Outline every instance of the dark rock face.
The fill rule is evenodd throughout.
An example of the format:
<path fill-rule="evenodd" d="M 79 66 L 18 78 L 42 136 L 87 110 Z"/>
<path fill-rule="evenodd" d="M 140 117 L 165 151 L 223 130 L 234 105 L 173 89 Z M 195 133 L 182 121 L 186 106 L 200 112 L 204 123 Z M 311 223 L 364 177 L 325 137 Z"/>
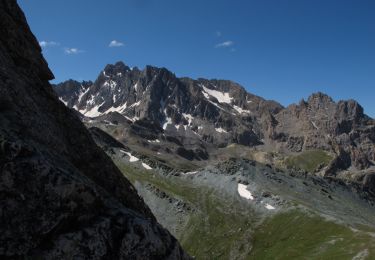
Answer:
<path fill-rule="evenodd" d="M 158 224 L 149 209 L 130 184 L 101 149 L 97 147 L 78 117 L 58 100 L 48 82 L 53 76 L 41 54 L 41 49 L 29 29 L 24 16 L 14 0 L 0 0 L 0 174 L 0 257 L 19 258 L 37 257 L 49 259 L 73 258 L 108 259 L 181 259 L 188 258 L 174 238 Z"/>
<path fill-rule="evenodd" d="M 363 180 L 363 185 L 374 197 L 375 195 L 375 172 L 366 175 Z"/>
<path fill-rule="evenodd" d="M 123 148 L 124 150 L 125 146 L 123 144 L 115 139 L 110 135 L 100 129 L 96 127 L 92 127 L 88 129 L 91 135 L 95 141 L 98 146 L 104 148 L 102 149 L 106 150 L 106 148 Z"/>

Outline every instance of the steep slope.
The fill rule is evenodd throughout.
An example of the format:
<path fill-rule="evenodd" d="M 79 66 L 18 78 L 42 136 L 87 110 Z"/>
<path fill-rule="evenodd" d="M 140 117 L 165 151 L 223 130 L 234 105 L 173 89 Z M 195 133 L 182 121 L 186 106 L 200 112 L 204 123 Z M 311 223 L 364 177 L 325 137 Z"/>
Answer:
<path fill-rule="evenodd" d="M 41 50 L 35 38 L 30 31 L 25 18 L 15 0 L 0 0 L 0 140 L 1 144 L 0 157 L 0 218 L 0 257 L 18 258 L 39 257 L 50 259 L 68 258 L 113 259 L 158 259 L 162 258 L 179 259 L 188 258 L 174 237 L 157 223 L 151 212 L 138 195 L 133 187 L 101 149 L 97 147 L 88 132 L 75 114 L 59 102 L 53 90 L 48 82 L 53 76 L 41 54 Z"/>

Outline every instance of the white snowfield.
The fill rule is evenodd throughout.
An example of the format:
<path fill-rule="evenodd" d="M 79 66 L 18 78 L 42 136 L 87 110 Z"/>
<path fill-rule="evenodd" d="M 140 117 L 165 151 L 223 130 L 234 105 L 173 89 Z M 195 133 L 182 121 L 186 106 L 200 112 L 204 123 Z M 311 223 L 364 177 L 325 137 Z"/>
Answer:
<path fill-rule="evenodd" d="M 112 112 L 116 112 L 120 113 L 124 111 L 127 107 L 127 102 L 124 102 L 126 103 L 121 106 L 117 107 L 111 107 L 106 111 L 104 112 L 107 113 Z"/>
<path fill-rule="evenodd" d="M 132 107 L 139 106 L 141 102 L 139 99 L 139 101 L 134 103 L 129 107 Z"/>
<path fill-rule="evenodd" d="M 269 204 L 266 204 L 265 207 L 266 208 L 269 210 L 272 210 L 276 208 Z"/>
<path fill-rule="evenodd" d="M 153 168 L 151 167 L 147 164 L 142 162 L 142 165 L 145 169 L 150 170 Z"/>
<path fill-rule="evenodd" d="M 160 140 L 158 139 L 154 139 L 156 140 L 146 140 L 150 143 L 160 143 Z"/>
<path fill-rule="evenodd" d="M 239 183 L 238 182 L 238 186 L 237 190 L 240 196 L 249 200 L 254 200 L 254 197 L 253 197 L 251 192 L 248 190 L 247 189 L 247 185 L 246 185 Z"/>
<path fill-rule="evenodd" d="M 100 106 L 104 104 L 104 102 L 103 102 L 99 105 L 95 106 L 88 111 L 86 111 L 86 110 L 82 112 L 83 111 L 79 111 L 83 114 L 88 117 L 96 117 L 102 115 L 102 113 L 97 110 L 101 107 Z"/>
<path fill-rule="evenodd" d="M 120 150 L 120 152 L 124 153 L 130 157 L 129 162 L 134 162 L 139 161 L 139 158 L 136 157 L 131 155 L 132 154 L 123 150 Z"/>
<path fill-rule="evenodd" d="M 193 175 L 199 172 L 197 171 L 193 171 L 189 172 L 186 172 L 183 174 L 188 175 Z"/>
<path fill-rule="evenodd" d="M 80 92 L 78 99 L 78 104 L 81 102 L 82 98 L 90 89 L 88 86 L 87 89 L 83 91 Z M 82 85 L 81 88 L 83 88 Z"/>
<path fill-rule="evenodd" d="M 221 128 L 215 128 L 215 131 L 221 133 L 226 133 L 228 132 L 224 129 L 220 127 Z"/>
<path fill-rule="evenodd" d="M 239 195 L 244 198 L 250 200 L 254 200 L 254 198 L 251 192 L 247 189 L 247 185 L 241 184 L 242 183 L 238 183 L 238 187 L 237 190 Z M 275 207 L 267 203 L 266 205 L 265 203 L 265 208 L 269 210 L 275 210 Z M 263 203 L 262 201 L 261 203 Z"/>
<path fill-rule="evenodd" d="M 237 112 L 241 114 L 245 113 L 249 113 L 250 115 L 251 111 L 242 109 L 242 108 L 235 105 L 233 107 Z"/>
<path fill-rule="evenodd" d="M 165 131 L 167 127 L 167 125 L 172 124 L 172 120 L 169 116 L 168 118 L 167 116 L 166 121 L 163 125 L 162 127 Z"/>
<path fill-rule="evenodd" d="M 202 85 L 203 91 L 204 96 L 208 99 L 208 95 L 215 97 L 219 102 L 220 103 L 226 103 L 230 104 L 233 98 L 228 95 L 230 94 L 226 92 L 222 92 L 215 90 L 209 89 Z"/>
<path fill-rule="evenodd" d="M 65 106 L 67 106 L 67 102 L 65 101 L 60 97 L 59 100 L 65 104 Z"/>
<path fill-rule="evenodd" d="M 105 87 L 111 87 L 109 88 L 114 89 L 117 85 L 117 83 L 116 82 L 112 80 L 107 80 L 109 81 L 104 81 L 106 82 L 102 85 Z"/>

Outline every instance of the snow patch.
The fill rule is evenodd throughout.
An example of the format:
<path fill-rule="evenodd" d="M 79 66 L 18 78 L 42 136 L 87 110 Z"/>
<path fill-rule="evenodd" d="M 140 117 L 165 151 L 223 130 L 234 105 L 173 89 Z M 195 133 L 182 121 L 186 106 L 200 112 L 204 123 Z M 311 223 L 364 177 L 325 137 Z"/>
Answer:
<path fill-rule="evenodd" d="M 188 114 L 182 113 L 183 117 L 187 120 L 189 125 L 191 125 L 194 118 L 191 114 Z"/>
<path fill-rule="evenodd" d="M 98 109 L 105 103 L 103 102 L 99 105 L 95 106 L 88 111 L 85 110 L 83 113 L 85 116 L 90 117 L 96 117 L 101 115 L 104 114 L 98 111 Z"/>
<path fill-rule="evenodd" d="M 129 107 L 132 107 L 139 106 L 141 102 L 142 101 L 139 101 L 134 103 Z"/>
<path fill-rule="evenodd" d="M 239 183 L 238 182 L 238 186 L 237 190 L 240 196 L 249 200 L 254 200 L 254 197 L 253 197 L 251 192 L 248 190 L 247 189 L 247 185 L 246 185 Z"/>
<path fill-rule="evenodd" d="M 316 124 L 315 122 L 311 121 L 311 122 L 315 129 L 319 130 L 319 128 Z"/>
<path fill-rule="evenodd" d="M 215 131 L 221 133 L 226 133 L 228 132 L 224 129 L 220 127 L 219 128 L 215 128 Z"/>
<path fill-rule="evenodd" d="M 199 172 L 197 171 L 193 171 L 189 172 L 186 172 L 183 174 L 188 175 L 193 175 Z"/>
<path fill-rule="evenodd" d="M 147 140 L 148 142 L 153 143 L 160 143 L 160 140 L 158 139 L 154 139 L 156 140 Z"/>
<path fill-rule="evenodd" d="M 167 127 L 167 125 L 172 124 L 172 120 L 169 116 L 168 118 L 167 116 L 166 121 L 163 125 L 162 127 L 165 131 Z"/>
<path fill-rule="evenodd" d="M 150 170 L 153 168 L 151 167 L 147 164 L 142 162 L 142 165 L 145 169 Z"/>
<path fill-rule="evenodd" d="M 58 99 L 66 105 L 64 106 L 67 106 L 67 102 L 65 101 L 61 98 Z"/>
<path fill-rule="evenodd" d="M 113 112 L 117 112 L 120 113 L 124 111 L 127 107 L 127 102 L 124 102 L 126 103 L 121 106 L 117 107 L 112 107 L 105 111 L 105 113 Z"/>
<path fill-rule="evenodd" d="M 220 103 L 226 103 L 230 104 L 233 98 L 229 96 L 229 93 L 227 92 L 222 92 L 215 90 L 209 89 L 202 85 L 202 87 L 204 91 L 203 93 L 207 99 L 207 95 L 206 97 L 205 93 L 216 98 L 219 102 Z"/>
<path fill-rule="evenodd" d="M 90 89 L 89 87 L 84 91 L 80 92 L 78 99 L 78 102 L 79 104 L 82 98 Z"/>
<path fill-rule="evenodd" d="M 265 208 L 269 210 L 273 210 L 276 208 L 272 206 L 273 205 L 267 204 L 266 203 Z"/>
<path fill-rule="evenodd" d="M 139 161 L 139 158 L 136 157 L 131 155 L 132 154 L 123 150 L 121 150 L 119 151 L 129 156 L 130 157 L 129 162 L 135 162 Z"/>
<path fill-rule="evenodd" d="M 112 80 L 109 80 L 107 81 L 102 85 L 106 87 L 111 87 L 109 88 L 114 89 L 117 85 L 117 83 L 116 82 Z"/>
<path fill-rule="evenodd" d="M 252 113 L 248 110 L 245 110 L 240 107 L 239 107 L 235 105 L 233 107 L 237 112 L 241 114 L 244 113 Z"/>

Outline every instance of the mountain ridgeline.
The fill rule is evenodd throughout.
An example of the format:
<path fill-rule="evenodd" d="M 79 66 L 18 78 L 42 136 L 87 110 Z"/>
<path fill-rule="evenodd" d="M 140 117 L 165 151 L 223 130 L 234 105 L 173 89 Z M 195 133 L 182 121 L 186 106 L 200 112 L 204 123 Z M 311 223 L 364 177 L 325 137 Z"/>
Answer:
<path fill-rule="evenodd" d="M 268 152 L 275 152 L 285 155 L 294 155 L 313 150 L 325 151 L 331 155 L 331 160 L 314 171 L 326 177 L 343 179 L 361 183 L 367 187 L 373 187 L 373 166 L 375 159 L 375 121 L 363 113 L 363 108 L 354 100 L 336 102 L 323 93 L 312 94 L 307 100 L 285 107 L 274 101 L 267 100 L 249 93 L 240 85 L 228 80 L 217 80 L 178 78 L 171 72 L 166 69 L 149 66 L 140 71 L 137 67 L 130 68 L 120 61 L 113 65 L 107 65 L 94 82 L 79 82 L 71 80 L 53 86 L 62 102 L 78 111 L 86 122 L 95 121 L 122 125 L 112 134 L 121 141 L 125 141 L 131 132 L 150 142 L 169 141 L 177 145 L 170 151 L 190 160 L 207 160 L 214 149 L 225 147 L 233 143 Z"/>

